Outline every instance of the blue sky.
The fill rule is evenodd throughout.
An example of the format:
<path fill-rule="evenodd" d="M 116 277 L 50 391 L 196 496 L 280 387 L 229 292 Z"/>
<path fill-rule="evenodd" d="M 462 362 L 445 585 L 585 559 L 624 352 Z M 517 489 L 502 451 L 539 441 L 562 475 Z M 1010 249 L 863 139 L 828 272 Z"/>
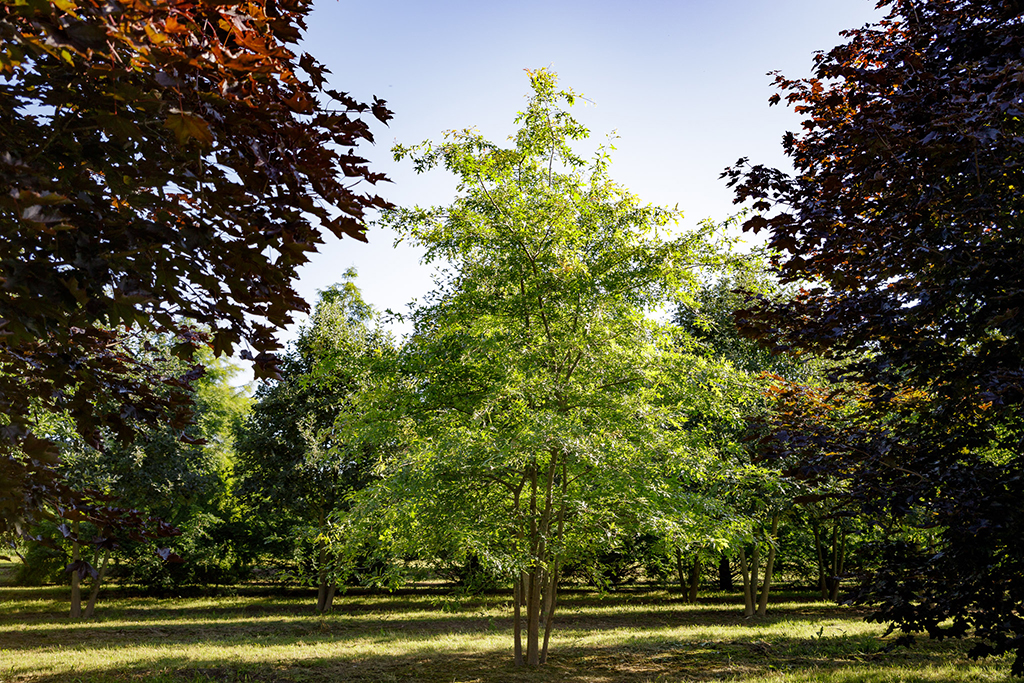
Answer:
<path fill-rule="evenodd" d="M 783 107 L 768 107 L 767 100 L 774 91 L 767 71 L 780 70 L 791 78 L 810 75 L 814 50 L 827 50 L 840 42 L 839 31 L 882 18 L 873 0 L 741 0 L 485 2 L 388 0 L 318 0 L 302 48 L 331 69 L 330 86 L 368 102 L 374 94 L 387 100 L 396 115 L 390 126 L 373 125 L 378 144 L 358 150 L 394 182 L 379 186 L 379 193 L 396 204 L 446 204 L 455 187 L 442 173 L 421 176 L 391 161 L 389 149 L 396 142 L 410 144 L 440 137 L 444 130 L 474 126 L 491 140 L 504 140 L 513 130 L 513 119 L 529 90 L 525 68 L 547 67 L 559 73 L 560 82 L 594 102 L 575 107 L 574 116 L 590 129 L 597 143 L 614 130 L 618 136 L 611 176 L 647 202 L 678 206 L 684 213 L 683 228 L 705 218 L 723 219 L 736 210 L 718 173 L 744 155 L 756 162 L 785 166 L 779 142 L 785 131 L 799 128 L 799 117 Z M 419 254 L 408 248 L 393 249 L 393 235 L 371 229 L 369 245 L 332 239 L 302 272 L 298 290 L 312 303 L 318 290 L 337 281 L 346 268 L 356 266 L 366 299 L 376 307 L 398 309 L 430 290 L 430 271 L 418 265 Z"/>

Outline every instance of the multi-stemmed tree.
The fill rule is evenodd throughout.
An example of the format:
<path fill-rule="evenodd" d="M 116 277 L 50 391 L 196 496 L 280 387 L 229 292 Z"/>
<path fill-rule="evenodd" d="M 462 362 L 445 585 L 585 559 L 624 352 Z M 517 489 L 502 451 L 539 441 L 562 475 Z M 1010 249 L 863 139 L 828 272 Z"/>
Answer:
<path fill-rule="evenodd" d="M 515 663 L 537 665 L 546 658 L 563 562 L 588 548 L 613 546 L 623 530 L 646 527 L 670 534 L 717 504 L 682 484 L 719 465 L 699 431 L 688 428 L 691 416 L 738 410 L 743 392 L 729 368 L 679 349 L 679 329 L 651 315 L 662 305 L 691 295 L 708 271 L 723 261 L 707 229 L 672 237 L 678 211 L 646 205 L 610 179 L 608 150 L 602 148 L 587 162 L 572 147 L 589 133 L 562 106 L 573 102 L 573 93 L 557 88 L 555 75 L 545 70 L 530 72 L 533 93 L 510 147 L 497 146 L 471 130 L 450 133 L 441 144 L 395 148 L 396 157 L 411 159 L 420 172 L 441 166 L 459 178 L 459 195 L 446 207 L 396 209 L 385 214 L 385 223 L 426 250 L 426 260 L 442 264 L 436 291 L 411 314 L 415 330 L 396 359 L 368 376 L 360 408 L 338 418 L 346 433 L 392 445 L 380 466 L 381 481 L 363 501 L 364 514 L 390 522 L 389 539 L 424 552 L 471 555 L 509 579 L 515 592 Z"/>

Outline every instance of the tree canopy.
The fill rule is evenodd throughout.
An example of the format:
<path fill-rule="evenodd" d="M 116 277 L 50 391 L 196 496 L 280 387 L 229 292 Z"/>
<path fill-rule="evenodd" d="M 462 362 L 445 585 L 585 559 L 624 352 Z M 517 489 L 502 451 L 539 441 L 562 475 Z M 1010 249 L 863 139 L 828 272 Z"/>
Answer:
<path fill-rule="evenodd" d="M 381 180 L 354 151 L 356 144 L 373 140 L 364 112 L 386 122 L 391 116 L 381 99 L 366 105 L 327 86 L 327 70 L 311 56 L 294 52 L 312 4 L 307 0 L 256 2 L 29 0 L 0 5 L 0 185 L 0 259 L 4 286 L 0 287 L 0 411 L 3 415 L 4 486 L 0 487 L 0 532 L 56 493 L 43 472 L 56 451 L 35 433 L 36 414 L 68 412 L 83 437 L 97 444 L 105 428 L 128 440 L 134 421 L 168 420 L 180 428 L 188 419 L 188 375 L 171 377 L 135 358 L 118 340 L 118 329 L 136 326 L 177 335 L 176 353 L 186 358 L 197 345 L 209 343 L 218 356 L 242 344 L 242 355 L 255 361 L 257 376 L 274 374 L 275 330 L 308 308 L 291 284 L 326 232 L 365 241 L 362 220 L 365 209 L 387 205 L 379 197 L 361 193 L 356 184 Z M 177 386 L 179 391 L 153 393 L 156 386 Z"/>
<path fill-rule="evenodd" d="M 498 146 L 472 130 L 450 132 L 442 143 L 395 148 L 396 158 L 410 158 L 420 171 L 443 167 L 459 178 L 459 194 L 448 206 L 399 208 L 385 213 L 385 223 L 426 249 L 426 258 L 445 264 L 431 297 L 411 313 L 415 331 L 387 372 L 367 378 L 363 401 L 338 421 L 349 433 L 392 444 L 380 462 L 382 479 L 366 497 L 367 517 L 389 519 L 390 536 L 414 554 L 470 554 L 511 581 L 515 595 L 515 662 L 544 663 L 563 562 L 597 547 L 614 547 L 627 527 L 682 534 L 692 516 L 718 504 L 679 484 L 719 465 L 699 433 L 686 427 L 691 414 L 737 411 L 744 392 L 729 368 L 678 350 L 676 329 L 651 315 L 665 302 L 690 297 L 708 270 L 722 265 L 710 228 L 671 235 L 679 212 L 645 204 L 610 178 L 608 149 L 600 148 L 588 162 L 573 148 L 589 133 L 566 109 L 576 99 L 571 91 L 559 89 L 553 72 L 530 71 L 532 94 L 509 147 Z"/>
<path fill-rule="evenodd" d="M 974 632 L 985 640 L 973 653 L 1017 651 L 1014 675 L 1024 674 L 1024 621 L 1017 610 L 1024 599 L 1024 558 L 1020 551 L 1022 480 L 1021 411 L 1024 401 L 1024 262 L 1020 188 L 1024 182 L 1024 23 L 1019 2 L 893 0 L 885 21 L 843 34 L 848 42 L 816 57 L 814 78 L 795 80 L 776 78 L 782 97 L 806 118 L 801 134 L 787 134 L 782 143 L 797 172 L 793 175 L 742 161 L 724 174 L 736 188 L 737 201 L 753 199 L 755 208 L 775 213 L 748 218 L 745 230 L 767 230 L 783 282 L 810 282 L 792 301 L 757 303 L 739 317 L 742 328 L 779 349 L 820 352 L 843 362 L 851 401 L 859 406 L 847 429 L 820 429 L 824 422 L 797 410 L 781 412 L 765 448 L 779 456 L 795 458 L 804 476 L 829 470 L 850 481 L 849 494 L 892 529 L 893 520 L 940 529 L 940 541 L 930 546 L 907 544 L 894 535 L 882 569 L 867 581 L 862 598 L 881 602 L 878 619 L 890 620 L 906 632 L 925 631 L 936 637 Z"/>

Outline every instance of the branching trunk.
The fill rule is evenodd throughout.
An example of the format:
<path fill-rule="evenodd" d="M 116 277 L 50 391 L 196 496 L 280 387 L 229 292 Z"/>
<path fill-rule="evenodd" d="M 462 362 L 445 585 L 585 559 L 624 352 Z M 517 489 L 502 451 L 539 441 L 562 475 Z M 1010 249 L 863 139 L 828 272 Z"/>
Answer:
<path fill-rule="evenodd" d="M 110 556 L 110 549 L 104 549 L 103 553 L 103 557 L 99 567 L 98 573 L 93 582 L 84 615 L 85 618 L 92 618 L 94 614 L 95 605 L 101 585 L 105 575 Z"/>

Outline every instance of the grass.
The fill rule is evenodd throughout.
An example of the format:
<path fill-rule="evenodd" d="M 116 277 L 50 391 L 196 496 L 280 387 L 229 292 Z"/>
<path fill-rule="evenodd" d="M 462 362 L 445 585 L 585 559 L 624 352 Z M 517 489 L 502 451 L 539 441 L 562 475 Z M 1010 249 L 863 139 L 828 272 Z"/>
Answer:
<path fill-rule="evenodd" d="M 66 588 L 0 588 L 0 682 L 82 681 L 231 682 L 421 681 L 433 683 L 503 681 L 603 683 L 613 681 L 644 683 L 701 681 L 873 683 L 1006 680 L 1009 659 L 967 660 L 965 643 L 928 643 L 887 652 L 882 627 L 865 623 L 858 611 L 782 594 L 766 618 L 744 620 L 737 596 L 712 596 L 696 606 L 680 604 L 675 597 L 658 591 L 600 595 L 587 592 L 566 592 L 560 602 L 548 665 L 536 670 L 516 670 L 511 664 L 511 607 L 505 595 L 459 599 L 435 592 L 411 591 L 389 596 L 339 595 L 334 612 L 321 618 L 312 613 L 313 595 L 289 597 L 262 595 L 210 598 L 101 598 L 95 621 L 69 622 Z"/>

